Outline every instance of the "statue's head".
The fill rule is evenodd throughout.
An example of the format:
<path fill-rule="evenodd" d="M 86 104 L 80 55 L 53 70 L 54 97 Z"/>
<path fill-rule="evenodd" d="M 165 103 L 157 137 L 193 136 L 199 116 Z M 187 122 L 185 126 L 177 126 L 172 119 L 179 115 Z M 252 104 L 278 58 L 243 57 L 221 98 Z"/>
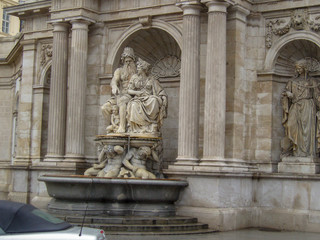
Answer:
<path fill-rule="evenodd" d="M 138 152 L 139 156 L 146 158 L 151 155 L 151 151 L 150 147 L 148 147 L 142 146 L 144 147 L 139 147 Z"/>
<path fill-rule="evenodd" d="M 306 73 L 318 71 L 320 69 L 320 65 L 318 60 L 315 59 L 310 57 L 306 57 L 306 58 L 301 59 L 297 61 L 296 61 L 295 65 L 295 69 L 298 74 L 301 75 L 302 73 Z"/>
<path fill-rule="evenodd" d="M 151 64 L 149 64 L 149 63 L 145 61 L 140 58 L 139 58 L 137 62 L 137 68 L 138 72 L 142 70 L 143 71 L 148 75 L 150 73 L 151 69 Z"/>
<path fill-rule="evenodd" d="M 128 62 L 134 62 L 136 61 L 136 57 L 135 56 L 134 51 L 133 49 L 129 47 L 125 47 L 121 56 L 121 62 L 124 64 L 128 64 Z"/>
<path fill-rule="evenodd" d="M 119 107 L 117 105 L 113 105 L 112 108 L 112 113 L 114 114 L 118 114 L 119 112 Z"/>
<path fill-rule="evenodd" d="M 119 155 L 123 154 L 124 150 L 123 147 L 122 147 L 118 145 L 116 146 L 114 146 L 114 151 Z"/>

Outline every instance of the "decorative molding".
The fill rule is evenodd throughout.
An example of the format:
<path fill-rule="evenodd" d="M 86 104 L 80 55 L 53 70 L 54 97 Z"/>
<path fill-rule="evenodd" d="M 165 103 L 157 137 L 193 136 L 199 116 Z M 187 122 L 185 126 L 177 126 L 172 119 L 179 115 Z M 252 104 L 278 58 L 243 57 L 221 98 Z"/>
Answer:
<path fill-rule="evenodd" d="M 273 37 L 274 35 L 278 36 L 282 36 L 286 34 L 291 31 L 297 31 L 306 30 L 310 31 L 319 32 L 320 30 L 320 15 L 316 17 L 313 19 L 311 19 L 309 14 L 306 10 L 302 9 L 297 9 L 299 10 L 292 11 L 291 14 L 290 19 L 284 18 L 280 18 L 271 20 L 266 23 L 266 26 L 267 32 L 265 37 L 266 41 L 266 47 L 270 49 L 273 43 Z"/>
<path fill-rule="evenodd" d="M 52 48 L 52 44 L 43 44 L 41 47 L 40 58 L 40 62 L 41 66 L 44 66 L 48 61 L 52 59 L 52 53 L 53 49 Z"/>

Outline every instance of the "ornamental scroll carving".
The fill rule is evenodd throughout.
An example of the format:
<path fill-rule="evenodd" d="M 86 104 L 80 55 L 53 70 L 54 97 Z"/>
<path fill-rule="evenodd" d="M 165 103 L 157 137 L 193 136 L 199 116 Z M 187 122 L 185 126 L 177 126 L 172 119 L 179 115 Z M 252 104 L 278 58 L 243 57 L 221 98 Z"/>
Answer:
<path fill-rule="evenodd" d="M 320 31 L 320 15 L 315 17 L 314 19 L 311 18 L 306 10 L 299 9 L 292 12 L 290 18 L 280 18 L 271 20 L 266 23 L 266 27 L 267 31 L 266 36 L 266 47 L 269 48 L 272 46 L 274 36 L 282 36 L 286 34 L 291 31 L 296 31 L 307 30 L 311 31 L 318 32 Z"/>

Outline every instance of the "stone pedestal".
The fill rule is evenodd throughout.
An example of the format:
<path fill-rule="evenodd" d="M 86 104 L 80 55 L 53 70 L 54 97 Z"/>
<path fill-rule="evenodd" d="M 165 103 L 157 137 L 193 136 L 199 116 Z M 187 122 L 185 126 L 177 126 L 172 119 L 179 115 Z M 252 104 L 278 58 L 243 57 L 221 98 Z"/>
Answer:
<path fill-rule="evenodd" d="M 279 162 L 278 167 L 278 172 L 281 173 L 288 173 L 309 174 L 316 174 L 320 172 L 320 160 L 319 158 L 309 157 L 295 157 L 291 156 L 293 157 L 286 157 L 282 158 L 282 162 Z"/>

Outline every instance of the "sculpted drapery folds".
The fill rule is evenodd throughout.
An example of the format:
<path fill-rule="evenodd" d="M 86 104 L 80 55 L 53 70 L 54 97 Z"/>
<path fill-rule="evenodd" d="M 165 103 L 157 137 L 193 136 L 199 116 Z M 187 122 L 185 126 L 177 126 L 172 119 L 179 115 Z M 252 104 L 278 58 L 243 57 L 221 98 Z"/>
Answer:
<path fill-rule="evenodd" d="M 117 133 L 127 133 L 150 134 L 159 135 L 163 120 L 167 115 L 168 99 L 167 95 L 157 79 L 150 74 L 152 66 L 140 58 L 137 62 L 132 48 L 126 47 L 122 55 L 121 60 L 124 65 L 116 70 L 110 84 L 112 89 L 113 96 L 102 106 L 102 111 L 109 125 L 106 130 L 108 134 Z"/>
<path fill-rule="evenodd" d="M 134 96 L 129 102 L 127 108 L 127 118 L 129 126 L 129 131 L 136 133 L 154 133 L 159 131 L 162 125 L 163 121 L 167 114 L 167 95 L 157 80 L 151 75 L 150 77 L 151 65 L 140 58 L 137 64 L 137 69 L 138 73 L 132 77 L 129 84 L 128 93 Z"/>
<path fill-rule="evenodd" d="M 318 156 L 319 150 L 320 126 L 319 122 L 320 118 L 319 105 L 320 107 L 320 94 L 319 83 L 314 78 L 310 77 L 309 73 L 318 67 L 317 61 L 314 59 L 306 58 L 296 62 L 295 67 L 296 73 L 296 77 L 288 82 L 282 95 L 283 114 L 283 118 L 282 122 L 285 129 L 286 137 L 282 140 L 283 155 L 288 156 L 292 155 L 298 157 L 314 157 Z"/>
<path fill-rule="evenodd" d="M 111 114 L 113 106 L 116 105 L 119 107 L 119 126 L 111 128 L 112 132 L 124 133 L 126 130 L 126 108 L 127 104 L 132 97 L 128 93 L 128 85 L 131 78 L 136 72 L 136 59 L 132 48 L 126 47 L 123 52 L 121 56 L 121 62 L 123 66 L 116 69 L 110 84 L 112 91 L 113 96 L 101 107 L 102 112 L 108 124 L 110 123 L 111 119 Z M 110 128 L 107 130 L 110 131 Z"/>

